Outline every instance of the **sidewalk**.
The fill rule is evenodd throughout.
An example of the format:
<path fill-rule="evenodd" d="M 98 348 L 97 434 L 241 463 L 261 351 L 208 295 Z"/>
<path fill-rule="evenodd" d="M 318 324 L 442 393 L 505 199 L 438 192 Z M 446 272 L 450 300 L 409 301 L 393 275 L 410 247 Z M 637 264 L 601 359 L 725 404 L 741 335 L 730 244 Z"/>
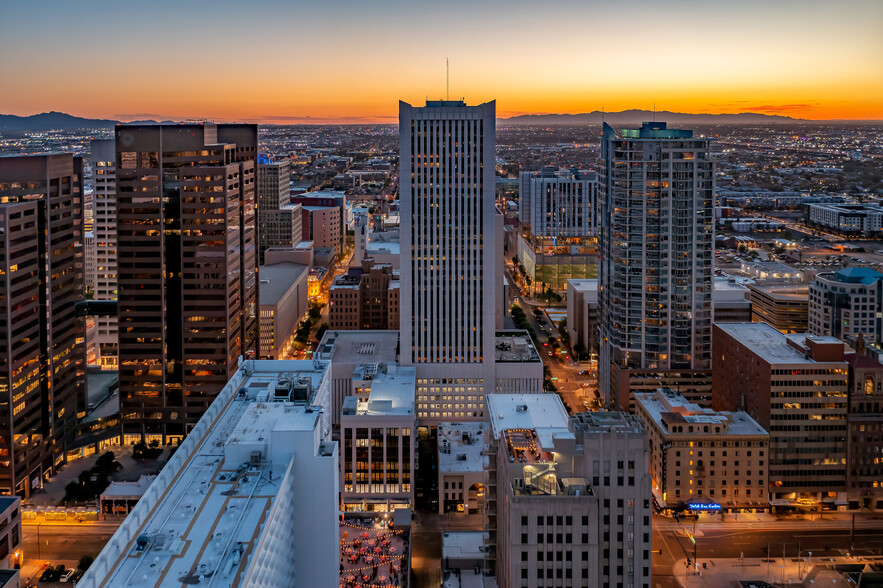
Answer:
<path fill-rule="evenodd" d="M 837 565 L 865 565 L 869 562 L 868 558 L 857 559 L 844 557 L 834 558 L 801 558 L 786 558 L 783 565 L 782 557 L 768 559 L 763 558 L 729 559 L 699 560 L 699 566 L 705 563 L 707 567 L 702 569 L 697 573 L 695 569 L 688 570 L 685 559 L 678 560 L 673 567 L 673 575 L 681 586 L 694 588 L 698 587 L 717 588 L 732 586 L 737 586 L 739 581 L 763 581 L 780 585 L 807 586 L 822 584 L 836 588 L 854 586 L 847 581 L 841 573 L 828 566 Z"/>

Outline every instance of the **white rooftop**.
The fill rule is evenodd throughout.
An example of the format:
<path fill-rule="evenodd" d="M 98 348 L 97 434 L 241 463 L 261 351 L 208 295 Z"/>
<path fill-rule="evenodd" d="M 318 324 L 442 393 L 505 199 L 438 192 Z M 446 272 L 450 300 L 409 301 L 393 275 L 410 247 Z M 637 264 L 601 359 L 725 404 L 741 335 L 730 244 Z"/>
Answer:
<path fill-rule="evenodd" d="M 329 369 L 326 361 L 245 361 L 141 498 L 79 583 L 81 587 L 105 586 L 124 587 L 177 586 L 203 581 L 216 587 L 230 587 L 245 583 L 252 573 L 287 575 L 297 564 L 297 558 L 318 558 L 292 543 L 283 555 L 267 552 L 273 540 L 265 537 L 286 534 L 287 519 L 295 508 L 305 520 L 314 517 L 317 531 L 309 540 L 322 545 L 322 535 L 330 538 L 330 561 L 313 561 L 315 577 L 333 577 L 338 573 L 336 548 L 337 522 L 336 495 L 330 508 L 323 508 L 323 496 L 336 481 L 338 468 L 336 444 L 322 440 L 320 428 L 320 410 L 310 404 L 265 400 L 283 375 L 301 374 L 321 380 Z M 292 493 L 303 492 L 301 467 L 311 468 L 310 486 L 318 494 L 292 499 Z"/>
<path fill-rule="evenodd" d="M 553 449 L 553 437 L 572 436 L 568 425 L 569 416 L 558 394 L 487 394 L 486 399 L 494 438 L 498 439 L 505 430 L 518 429 L 535 430 L 541 448 L 547 451 Z"/>
<path fill-rule="evenodd" d="M 359 403 L 357 414 L 376 415 L 413 415 L 416 384 L 416 367 L 401 367 L 393 363 L 386 366 L 386 372 L 380 371 L 372 380 L 368 401 Z"/>
<path fill-rule="evenodd" d="M 497 331 L 495 338 L 495 361 L 499 363 L 518 362 L 541 362 L 540 357 L 529 335 L 524 331 L 515 330 L 511 331 Z"/>
<path fill-rule="evenodd" d="M 443 422 L 438 424 L 438 467 L 440 473 L 479 472 L 483 470 L 487 461 L 486 457 L 482 456 L 484 432 L 490 427 L 487 423 L 475 422 L 464 423 L 448 422 Z"/>
<path fill-rule="evenodd" d="M 443 534 L 443 551 L 442 556 L 443 560 L 472 559 L 484 559 L 485 555 L 481 548 L 483 547 L 487 534 L 480 531 L 445 531 Z"/>
<path fill-rule="evenodd" d="M 769 364 L 811 364 L 820 363 L 806 356 L 788 343 L 788 338 L 794 336 L 787 336 L 766 323 L 715 323 L 715 325 L 755 353 Z M 817 337 L 809 335 L 820 342 L 840 342 L 832 337 Z M 793 338 L 795 340 L 805 340 L 808 335 L 802 335 L 802 339 Z M 838 364 L 843 362 L 832 362 Z"/>

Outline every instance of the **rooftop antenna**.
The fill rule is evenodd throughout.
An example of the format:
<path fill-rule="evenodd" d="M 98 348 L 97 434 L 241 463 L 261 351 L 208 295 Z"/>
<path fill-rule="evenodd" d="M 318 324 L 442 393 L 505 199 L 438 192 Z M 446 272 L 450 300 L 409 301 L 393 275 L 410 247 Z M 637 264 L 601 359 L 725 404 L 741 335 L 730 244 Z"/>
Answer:
<path fill-rule="evenodd" d="M 446 58 L 446 101 L 449 101 L 449 60 L 450 59 Z"/>
<path fill-rule="evenodd" d="M 656 105 L 654 100 L 653 107 L 653 121 L 655 124 L 656 120 Z"/>

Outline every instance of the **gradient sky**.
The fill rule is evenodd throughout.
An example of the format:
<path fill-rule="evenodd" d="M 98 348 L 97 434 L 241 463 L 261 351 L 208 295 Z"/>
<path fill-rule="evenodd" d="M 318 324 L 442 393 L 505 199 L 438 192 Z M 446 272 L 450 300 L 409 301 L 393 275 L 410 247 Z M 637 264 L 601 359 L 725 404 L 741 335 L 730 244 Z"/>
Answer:
<path fill-rule="evenodd" d="M 235 120 L 257 122 L 393 122 L 399 98 L 415 104 L 445 95 L 445 57 L 451 59 L 451 95 L 475 103 L 496 98 L 499 117 L 525 113 L 609 111 L 640 108 L 690 112 L 758 112 L 806 118 L 883 119 L 883 0 L 585 0 L 541 2 L 534 0 L 343 0 L 301 1 L 153 0 L 149 2 L 76 0 L 0 1 L 0 113 L 24 115 L 56 110 L 82 116 L 127 120 L 149 118 Z"/>

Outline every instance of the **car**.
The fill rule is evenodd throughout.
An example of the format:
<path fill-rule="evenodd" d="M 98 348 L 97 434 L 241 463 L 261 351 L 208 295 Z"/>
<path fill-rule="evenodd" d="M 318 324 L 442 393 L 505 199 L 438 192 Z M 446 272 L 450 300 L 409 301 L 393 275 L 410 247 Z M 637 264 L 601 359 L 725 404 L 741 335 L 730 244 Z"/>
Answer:
<path fill-rule="evenodd" d="M 40 582 L 47 582 L 51 581 L 51 578 L 54 572 L 54 568 L 52 566 L 48 566 L 41 575 L 39 579 Z"/>
<path fill-rule="evenodd" d="M 64 571 L 61 576 L 60 575 L 59 581 L 63 583 L 70 581 L 75 572 L 76 571 L 72 568 Z"/>
<path fill-rule="evenodd" d="M 59 565 L 54 568 L 50 568 L 52 571 L 50 575 L 49 582 L 55 582 L 59 581 L 65 570 L 65 565 Z"/>
<path fill-rule="evenodd" d="M 82 570 L 77 569 L 74 573 L 70 580 L 73 584 L 79 581 L 83 576 L 85 572 Z"/>

